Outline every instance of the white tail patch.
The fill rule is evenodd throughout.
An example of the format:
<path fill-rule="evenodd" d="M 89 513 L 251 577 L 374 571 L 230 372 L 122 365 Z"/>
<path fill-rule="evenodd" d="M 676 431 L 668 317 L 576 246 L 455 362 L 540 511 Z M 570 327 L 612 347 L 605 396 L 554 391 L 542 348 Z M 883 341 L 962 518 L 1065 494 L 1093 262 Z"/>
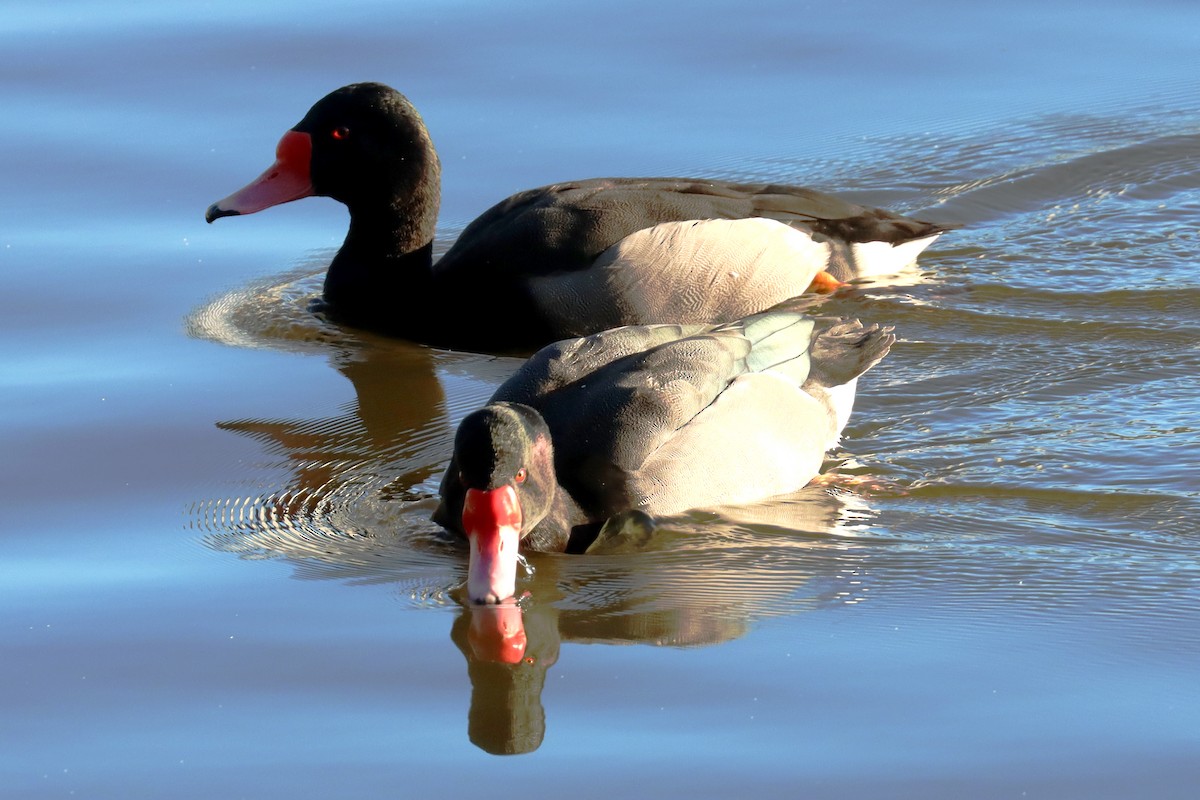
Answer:
<path fill-rule="evenodd" d="M 916 265 L 917 256 L 939 237 L 940 233 L 894 245 L 884 241 L 856 242 L 848 246 L 835 244 L 833 260 L 844 272 L 834 274 L 849 274 L 850 280 L 859 279 L 873 280 L 897 286 L 917 284 L 924 280 L 923 273 Z"/>

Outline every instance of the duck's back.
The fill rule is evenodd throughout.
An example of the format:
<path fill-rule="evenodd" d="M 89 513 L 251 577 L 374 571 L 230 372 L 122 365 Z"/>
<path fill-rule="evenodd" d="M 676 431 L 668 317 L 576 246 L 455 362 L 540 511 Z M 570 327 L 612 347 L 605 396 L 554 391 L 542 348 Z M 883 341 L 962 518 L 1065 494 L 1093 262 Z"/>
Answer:
<path fill-rule="evenodd" d="M 945 229 L 941 226 L 910 219 L 880 209 L 865 207 L 803 187 L 768 184 L 749 184 L 669 178 L 611 178 L 556 184 L 519 193 L 492 207 L 470 224 L 434 269 L 447 274 L 475 274 L 481 271 L 497 276 L 543 276 L 588 268 L 602 252 L 636 231 L 661 223 L 690 220 L 766 217 L 844 243 L 882 242 L 892 246 L 935 237 Z"/>

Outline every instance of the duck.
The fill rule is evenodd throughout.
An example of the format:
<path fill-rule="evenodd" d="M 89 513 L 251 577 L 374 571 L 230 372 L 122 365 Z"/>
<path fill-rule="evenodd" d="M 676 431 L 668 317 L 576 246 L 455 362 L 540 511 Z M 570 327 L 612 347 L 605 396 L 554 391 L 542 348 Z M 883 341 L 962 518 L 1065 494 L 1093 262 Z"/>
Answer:
<path fill-rule="evenodd" d="M 829 292 L 853 280 L 893 273 L 907 265 L 949 227 L 855 204 L 805 187 L 682 178 L 602 178 L 558 183 L 517 193 L 491 207 L 467 226 L 438 261 L 433 256 L 441 189 L 441 162 L 421 115 L 403 94 L 382 83 L 356 83 L 337 89 L 318 101 L 278 142 L 275 162 L 257 179 L 207 208 L 206 220 L 249 214 L 309 196 L 328 196 L 348 206 L 349 232 L 326 272 L 318 309 L 337 322 L 436 346 L 497 352 L 529 352 L 548 343 L 622 326 L 661 323 L 722 323 L 754 314 L 810 290 Z"/>
<path fill-rule="evenodd" d="M 662 324 L 623 327 L 554 343 L 536 352 L 494 392 L 487 404 L 464 417 L 456 431 L 451 458 L 439 486 L 440 501 L 432 520 L 468 543 L 467 597 L 477 606 L 513 602 L 521 550 L 582 553 L 626 526 L 643 533 L 654 518 L 692 509 L 751 503 L 800 489 L 819 475 L 826 452 L 838 442 L 852 410 L 858 377 L 885 357 L 896 340 L 892 328 L 847 317 L 812 317 L 786 306 L 720 325 Z"/>

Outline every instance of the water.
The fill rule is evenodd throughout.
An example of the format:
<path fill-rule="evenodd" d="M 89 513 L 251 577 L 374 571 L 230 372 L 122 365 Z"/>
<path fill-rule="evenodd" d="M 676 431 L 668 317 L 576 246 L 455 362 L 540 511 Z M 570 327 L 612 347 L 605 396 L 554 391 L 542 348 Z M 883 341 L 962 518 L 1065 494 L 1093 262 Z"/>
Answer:
<path fill-rule="evenodd" d="M 1200 775 L 1200 431 L 1198 411 L 1200 100 L 1194 86 L 1200 12 L 1187 4 L 820 5 L 622 4 L 575 10 L 548 4 L 241 4 L 221 1 L 184 9 L 156 4 L 10 3 L 0 24 L 1 261 L 10 299 L 3 320 L 3 557 L 0 561 L 0 798 L 444 796 L 488 784 L 533 795 L 628 796 L 1191 797 Z M 829 309 L 895 325 L 902 341 L 867 379 L 839 454 L 841 482 L 737 513 L 698 511 L 675 520 L 650 552 L 532 558 L 524 660 L 514 668 L 481 662 L 457 590 L 465 560 L 426 520 L 452 428 L 517 362 L 387 341 L 324 325 L 303 310 L 346 226 L 340 206 L 317 199 L 206 227 L 202 210 L 265 167 L 278 136 L 327 90 L 354 80 L 386 80 L 409 94 L 429 123 L 445 164 L 443 240 L 507 192 L 564 178 L 669 173 L 804 183 L 962 226 L 922 257 L 923 283 L 861 288 Z"/>

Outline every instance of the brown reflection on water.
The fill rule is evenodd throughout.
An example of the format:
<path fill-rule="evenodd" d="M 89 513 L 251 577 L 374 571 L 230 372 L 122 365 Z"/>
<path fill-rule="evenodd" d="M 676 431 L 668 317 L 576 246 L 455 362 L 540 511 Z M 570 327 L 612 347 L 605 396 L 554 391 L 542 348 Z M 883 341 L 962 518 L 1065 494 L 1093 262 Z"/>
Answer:
<path fill-rule="evenodd" d="M 486 752 L 501 755 L 529 753 L 537 749 L 545 738 L 546 716 L 541 697 L 548 670 L 557 662 L 561 640 L 557 627 L 557 615 L 550 605 L 534 605 L 527 609 L 514 604 L 506 607 L 463 607 L 451 629 L 451 638 L 465 657 L 471 689 L 467 731 L 470 741 Z M 495 647 L 498 631 L 504 627 L 508 645 Z"/>
<path fill-rule="evenodd" d="M 218 427 L 263 441 L 271 452 L 283 454 L 294 466 L 294 476 L 288 495 L 306 497 L 326 497 L 339 494 L 340 484 L 360 471 L 352 464 L 386 466 L 395 485 L 414 485 L 431 478 L 447 452 L 443 434 L 449 427 L 445 393 L 437 374 L 431 350 L 401 342 L 387 342 L 359 348 L 337 347 L 330 358 L 331 365 L 354 385 L 355 402 L 340 415 L 310 420 L 238 420 L 219 422 Z"/>
<path fill-rule="evenodd" d="M 521 754 L 537 749 L 547 734 L 548 716 L 541 699 L 548 672 L 558 661 L 563 643 L 692 647 L 717 645 L 744 636 L 758 618 L 836 603 L 856 603 L 866 598 L 862 553 L 846 548 L 846 541 L 832 538 L 846 520 L 850 496 L 814 487 L 778 501 L 757 506 L 704 511 L 666 520 L 653 538 L 615 547 L 610 553 L 575 556 L 545 554 L 533 559 L 535 570 L 521 581 L 522 601 L 498 607 L 468 605 L 460 588 L 451 593 L 460 605 L 450 635 L 465 659 L 472 692 L 466 730 L 471 743 L 492 754 Z"/>
<path fill-rule="evenodd" d="M 466 660 L 471 687 L 468 736 L 477 747 L 494 754 L 516 754 L 535 750 L 546 736 L 547 718 L 541 696 L 548 670 L 557 662 L 562 643 L 696 647 L 716 645 L 742 637 L 761 618 L 835 604 L 855 604 L 868 596 L 864 553 L 840 535 L 864 508 L 857 495 L 809 487 L 788 497 L 752 506 L 699 511 L 666 520 L 651 539 L 616 544 L 606 553 L 581 556 L 545 556 L 533 560 L 536 571 L 522 580 L 523 601 L 503 608 L 467 606 L 460 591 L 454 593 L 461 605 L 450 635 Z"/>

